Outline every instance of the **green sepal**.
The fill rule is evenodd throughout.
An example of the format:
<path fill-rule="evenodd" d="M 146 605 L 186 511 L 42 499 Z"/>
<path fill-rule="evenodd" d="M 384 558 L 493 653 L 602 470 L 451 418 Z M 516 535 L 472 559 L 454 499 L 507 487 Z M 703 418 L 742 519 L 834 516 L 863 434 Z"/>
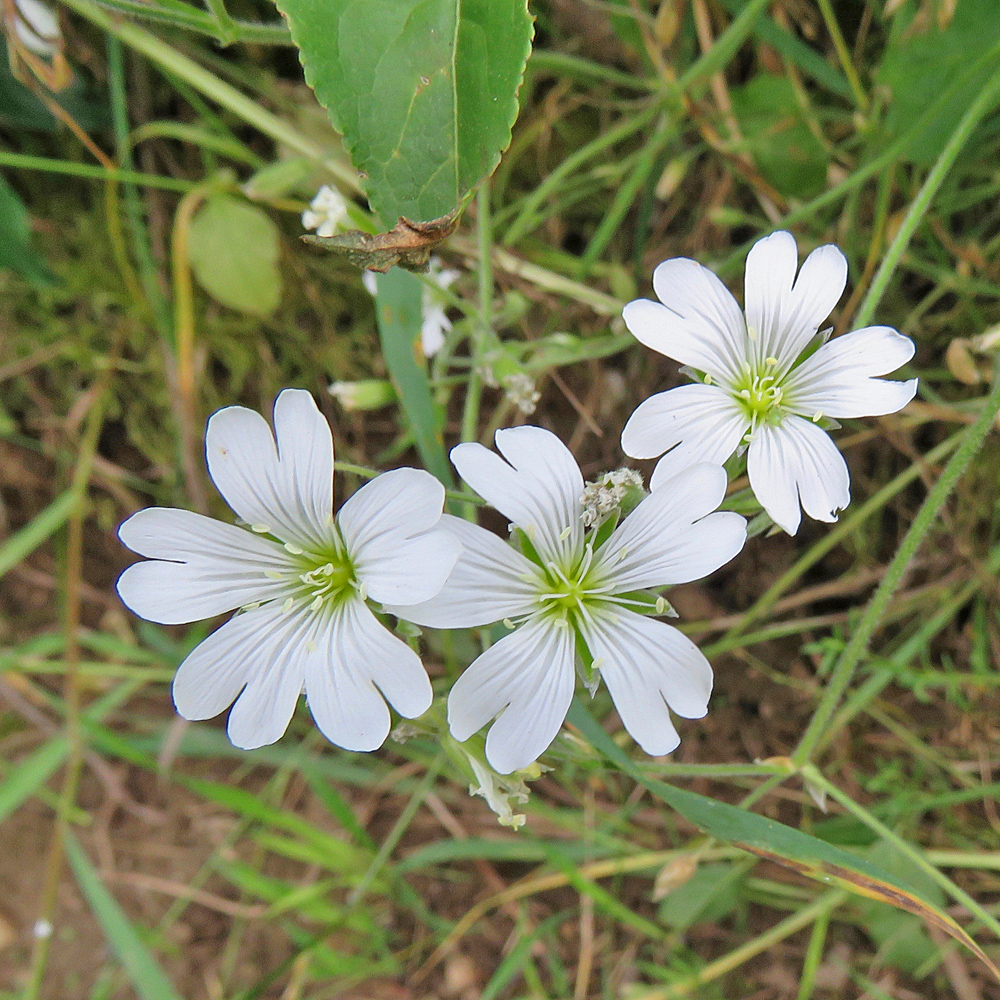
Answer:
<path fill-rule="evenodd" d="M 544 563 L 527 534 L 520 527 L 515 527 L 511 533 L 511 541 L 515 549 L 535 564 L 544 569 Z"/>
<path fill-rule="evenodd" d="M 616 528 L 622 516 L 622 512 L 619 507 L 592 532 L 591 541 L 595 552 L 601 548 Z"/>

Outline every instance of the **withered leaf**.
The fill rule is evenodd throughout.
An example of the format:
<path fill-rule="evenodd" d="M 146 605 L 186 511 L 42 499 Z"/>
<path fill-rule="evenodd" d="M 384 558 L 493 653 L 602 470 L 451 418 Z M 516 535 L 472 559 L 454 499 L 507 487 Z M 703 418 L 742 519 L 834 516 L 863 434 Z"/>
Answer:
<path fill-rule="evenodd" d="M 385 273 L 394 265 L 415 272 L 426 272 L 432 251 L 456 230 L 459 217 L 457 212 L 428 222 L 416 222 L 400 215 L 396 225 L 389 232 L 372 235 L 355 229 L 329 237 L 306 235 L 302 237 L 305 242 L 322 248 L 344 258 L 359 268 Z"/>

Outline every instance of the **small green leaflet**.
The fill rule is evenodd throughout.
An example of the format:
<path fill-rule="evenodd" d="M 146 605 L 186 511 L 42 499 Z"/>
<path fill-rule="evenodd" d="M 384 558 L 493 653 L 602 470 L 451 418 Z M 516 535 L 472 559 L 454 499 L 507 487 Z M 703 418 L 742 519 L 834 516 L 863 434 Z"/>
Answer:
<path fill-rule="evenodd" d="M 282 290 L 281 277 L 278 268 L 279 245 L 277 228 L 264 211 L 256 206 L 225 193 L 211 196 L 192 221 L 189 242 L 190 263 L 199 284 L 216 300 L 229 307 L 251 315 L 268 316 L 278 307 Z"/>

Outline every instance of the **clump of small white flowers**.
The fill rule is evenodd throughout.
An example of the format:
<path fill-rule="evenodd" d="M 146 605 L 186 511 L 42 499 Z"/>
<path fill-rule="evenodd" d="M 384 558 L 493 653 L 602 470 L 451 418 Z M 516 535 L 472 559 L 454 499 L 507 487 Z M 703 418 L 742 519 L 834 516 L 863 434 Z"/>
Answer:
<path fill-rule="evenodd" d="M 31 52 L 45 58 L 50 58 L 56 54 L 61 44 L 62 38 L 57 16 L 53 12 L 50 7 L 38 0 L 15 0 L 15 32 L 21 43 Z"/>
<path fill-rule="evenodd" d="M 446 314 L 450 303 L 444 294 L 461 274 L 458 270 L 444 268 L 440 258 L 435 256 L 430 258 L 422 295 L 421 349 L 425 357 L 430 358 L 436 355 L 444 344 L 446 335 L 452 328 L 452 323 Z M 374 298 L 377 294 L 377 277 L 374 272 L 366 270 L 362 276 L 363 285 Z"/>
<path fill-rule="evenodd" d="M 502 383 L 505 396 L 523 415 L 530 415 L 535 412 L 541 396 L 533 379 L 525 373 L 515 372 L 504 376 Z"/>
<path fill-rule="evenodd" d="M 712 686 L 712 668 L 693 642 L 675 628 L 651 617 L 667 613 L 659 588 L 697 580 L 725 564 L 743 548 L 747 522 L 736 513 L 715 511 L 726 493 L 727 477 L 721 466 L 693 465 L 644 499 L 620 524 L 614 515 L 596 530 L 586 531 L 583 521 L 584 480 L 574 457 L 552 432 L 525 426 L 497 431 L 496 445 L 503 457 L 476 443 L 464 443 L 451 450 L 452 461 L 467 484 L 513 522 L 512 545 L 473 523 L 447 515 L 442 520 L 462 543 L 462 553 L 447 583 L 436 596 L 418 605 L 388 609 L 415 623 L 437 628 L 467 628 L 503 622 L 511 631 L 477 658 L 452 687 L 448 700 L 448 723 L 453 737 L 462 743 L 495 718 L 484 744 L 487 761 L 503 775 L 532 764 L 556 737 L 572 700 L 577 669 L 589 688 L 603 677 L 626 729 L 641 747 L 654 756 L 671 752 L 680 742 L 667 708 L 688 719 L 705 715 Z"/>
<path fill-rule="evenodd" d="M 318 236 L 326 238 L 334 236 L 337 231 L 347 226 L 350 221 L 347 202 L 343 195 L 335 188 L 329 185 L 322 185 L 308 207 L 302 214 L 302 226 L 308 230 L 315 230 Z"/>
<path fill-rule="evenodd" d="M 791 535 L 798 531 L 802 509 L 813 518 L 830 522 L 850 503 L 849 475 L 845 460 L 821 425 L 830 420 L 894 413 L 908 403 L 916 393 L 917 380 L 891 381 L 876 377 L 894 371 L 913 357 L 914 342 L 887 326 L 866 327 L 828 341 L 830 330 L 819 330 L 839 300 L 847 280 L 847 260 L 838 248 L 830 244 L 812 251 L 796 275 L 798 256 L 795 240 L 789 232 L 777 232 L 755 243 L 746 261 L 745 313 L 715 274 L 692 259 L 676 258 L 661 263 L 652 275 L 658 302 L 642 299 L 628 303 L 622 314 L 630 331 L 644 345 L 679 362 L 697 382 L 659 393 L 644 401 L 631 416 L 622 433 L 622 449 L 633 458 L 661 457 L 651 480 L 653 490 L 694 462 L 722 463 L 745 448 L 750 486 L 772 520 Z"/>
<path fill-rule="evenodd" d="M 588 481 L 581 496 L 582 513 L 581 518 L 585 527 L 598 526 L 612 514 L 621 509 L 623 502 L 629 494 L 640 495 L 644 493 L 642 477 L 637 471 L 625 468 L 602 474 L 596 481 Z"/>
<path fill-rule="evenodd" d="M 356 491 L 333 516 L 334 451 L 331 430 L 308 391 L 288 389 L 279 394 L 274 407 L 274 433 L 260 413 L 235 405 L 217 411 L 207 423 L 206 449 L 209 472 L 220 493 L 249 530 L 182 509 L 150 508 L 133 515 L 118 529 L 123 544 L 148 559 L 127 568 L 116 584 L 123 603 L 142 618 L 162 624 L 181 624 L 240 611 L 193 650 L 181 664 L 172 685 L 178 712 L 188 720 L 210 719 L 232 705 L 227 730 L 234 745 L 248 749 L 275 742 L 284 734 L 303 690 L 317 726 L 331 742 L 347 749 L 367 751 L 380 747 L 391 727 L 387 700 L 403 717 L 414 718 L 426 712 L 432 701 L 431 685 L 417 653 L 380 623 L 370 604 L 427 600 L 439 591 L 459 556 L 460 544 L 440 523 L 444 500 L 443 485 L 425 471 L 403 467 L 380 475 Z"/>

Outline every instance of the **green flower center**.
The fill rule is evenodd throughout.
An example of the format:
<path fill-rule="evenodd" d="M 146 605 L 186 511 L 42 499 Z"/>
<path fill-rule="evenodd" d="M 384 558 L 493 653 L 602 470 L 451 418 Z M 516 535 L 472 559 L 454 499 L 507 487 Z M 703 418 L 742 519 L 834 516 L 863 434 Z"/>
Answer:
<path fill-rule="evenodd" d="M 587 545 L 579 562 L 568 570 L 554 562 L 549 562 L 542 567 L 546 591 L 538 595 L 544 613 L 571 623 L 583 610 L 587 603 L 604 594 L 608 588 L 591 571 L 594 559 L 593 545 Z"/>
<path fill-rule="evenodd" d="M 308 600 L 311 611 L 318 611 L 324 607 L 334 608 L 356 593 L 364 597 L 363 586 L 358 582 L 353 564 L 343 547 L 321 553 L 292 553 L 298 556 L 298 571 L 293 579 L 295 598 Z"/>
<path fill-rule="evenodd" d="M 783 413 L 783 405 L 786 401 L 785 392 L 777 375 L 766 372 L 747 371 L 743 377 L 731 387 L 734 397 L 750 420 L 753 428 L 764 422 L 778 423 Z"/>

